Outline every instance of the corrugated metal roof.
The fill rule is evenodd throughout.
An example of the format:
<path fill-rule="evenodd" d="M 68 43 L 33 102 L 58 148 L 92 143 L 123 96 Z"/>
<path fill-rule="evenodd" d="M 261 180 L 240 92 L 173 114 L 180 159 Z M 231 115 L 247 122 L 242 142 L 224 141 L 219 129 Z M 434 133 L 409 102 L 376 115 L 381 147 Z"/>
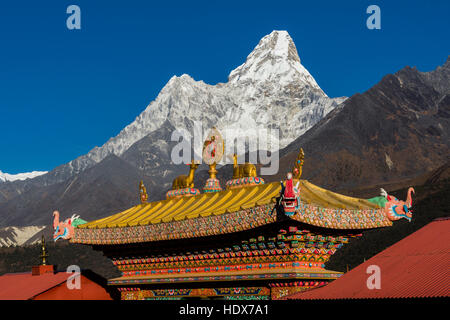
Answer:
<path fill-rule="evenodd" d="M 30 273 L 13 273 L 0 276 L 0 300 L 25 300 L 30 299 L 37 295 L 62 283 L 72 274 L 64 272 L 60 272 L 58 273 L 48 273 L 34 276 Z"/>
<path fill-rule="evenodd" d="M 378 298 L 404 298 L 427 297 L 450 297 L 450 218 L 437 219 L 368 260 L 325 287 L 315 289 L 307 292 L 291 295 L 286 299 L 306 299 L 310 300 L 331 299 L 355 299 Z M 367 286 L 367 280 L 372 274 L 367 272 L 367 268 L 372 265 L 379 266 L 380 270 L 381 288 L 370 290 Z"/>

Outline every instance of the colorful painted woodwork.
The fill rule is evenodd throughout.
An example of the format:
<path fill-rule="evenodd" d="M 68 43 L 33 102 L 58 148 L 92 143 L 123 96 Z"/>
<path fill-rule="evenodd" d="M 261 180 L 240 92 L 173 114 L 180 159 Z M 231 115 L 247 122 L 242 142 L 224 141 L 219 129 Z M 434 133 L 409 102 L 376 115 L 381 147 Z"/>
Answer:
<path fill-rule="evenodd" d="M 263 179 L 259 177 L 242 177 L 244 178 L 239 178 L 228 180 L 226 183 L 226 188 L 228 189 L 239 188 L 245 186 L 253 186 L 263 184 L 265 183 L 264 179 Z"/>
<path fill-rule="evenodd" d="M 142 289 L 130 290 L 130 288 L 119 288 L 123 300 L 177 300 L 189 297 L 222 297 L 229 300 L 266 300 L 270 299 L 270 289 L 265 287 L 235 287 L 231 288 L 206 288 L 184 289 L 164 289 L 146 290 Z"/>
<path fill-rule="evenodd" d="M 379 205 L 385 209 L 385 213 L 389 220 L 393 221 L 398 220 L 404 218 L 411 222 L 412 216 L 412 212 L 410 209 L 412 205 L 412 193 L 416 193 L 415 192 L 414 188 L 410 187 L 407 192 L 407 197 L 406 201 L 400 200 L 393 196 L 388 194 L 382 187 L 381 190 L 381 196 L 372 198 L 367 200 Z"/>
<path fill-rule="evenodd" d="M 183 197 L 194 196 L 200 194 L 200 192 L 198 189 L 194 188 L 185 188 L 181 189 L 169 190 L 166 194 L 166 199 L 172 198 Z"/>
<path fill-rule="evenodd" d="M 74 234 L 74 228 L 82 224 L 87 223 L 77 215 L 74 214 L 69 218 L 63 221 L 60 221 L 60 213 L 56 209 L 53 213 L 53 227 L 54 231 L 53 236 L 53 240 L 56 241 L 62 239 L 68 240 L 72 238 Z"/>
<path fill-rule="evenodd" d="M 272 237 L 261 236 L 244 240 L 239 243 L 199 252 L 185 252 L 177 254 L 150 255 L 145 258 L 133 258 L 113 260 L 114 265 L 121 271 L 122 276 L 108 281 L 109 285 L 118 286 L 122 292 L 122 297 L 129 299 L 168 299 L 201 296 L 245 299 L 280 298 L 284 292 L 296 292 L 325 284 L 339 277 L 341 273 L 324 269 L 324 264 L 335 251 L 349 241 L 347 237 L 327 237 L 294 227 L 289 227 L 287 231 L 283 229 Z M 213 281 L 222 282 L 256 281 L 266 281 L 266 286 L 252 287 L 244 287 L 239 289 L 226 287 L 210 289 L 199 288 L 185 289 L 169 289 L 147 290 L 140 289 L 131 294 L 128 286 L 158 285 L 169 284 L 181 284 L 185 283 L 201 285 Z M 285 281 L 300 278 L 308 281 Z"/>
<path fill-rule="evenodd" d="M 203 189 L 203 192 L 207 193 L 223 191 L 220 185 L 220 181 L 216 178 L 208 178 Z"/>
<path fill-rule="evenodd" d="M 300 193 L 299 182 L 297 179 L 295 186 L 294 183 L 292 173 L 288 173 L 286 181 L 283 183 L 282 181 L 281 200 L 281 204 L 284 209 L 284 213 L 289 216 L 292 216 L 300 207 Z"/>

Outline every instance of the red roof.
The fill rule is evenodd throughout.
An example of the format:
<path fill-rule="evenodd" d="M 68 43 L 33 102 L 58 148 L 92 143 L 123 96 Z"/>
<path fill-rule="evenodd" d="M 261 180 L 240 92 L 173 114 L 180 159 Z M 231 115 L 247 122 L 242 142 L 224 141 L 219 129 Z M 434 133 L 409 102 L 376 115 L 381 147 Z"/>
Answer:
<path fill-rule="evenodd" d="M 286 299 L 354 299 L 377 298 L 405 298 L 428 297 L 450 297 L 450 218 L 443 218 L 432 222 L 371 258 L 326 286 L 306 292 L 289 295 Z M 381 288 L 370 290 L 367 286 L 368 278 L 372 276 L 372 272 L 367 273 L 367 268 L 372 265 L 380 266 L 380 280 Z"/>
<path fill-rule="evenodd" d="M 71 274 L 66 272 L 52 273 L 48 273 L 36 276 L 33 276 L 30 271 L 29 273 L 11 273 L 0 276 L 0 300 L 25 300 L 30 299 L 37 295 L 54 287 L 66 281 Z"/>

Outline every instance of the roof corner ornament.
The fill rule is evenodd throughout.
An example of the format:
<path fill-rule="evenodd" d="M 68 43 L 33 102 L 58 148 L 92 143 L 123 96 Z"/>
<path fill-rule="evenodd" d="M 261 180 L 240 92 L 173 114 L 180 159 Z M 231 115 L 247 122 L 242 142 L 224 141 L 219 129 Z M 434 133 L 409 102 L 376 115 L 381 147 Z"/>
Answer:
<path fill-rule="evenodd" d="M 280 201 L 286 215 L 289 216 L 293 216 L 300 207 L 300 191 L 299 187 L 300 181 L 297 180 L 297 183 L 294 185 L 293 173 L 289 172 L 285 181 L 281 181 L 281 196 Z"/>
<path fill-rule="evenodd" d="M 53 240 L 56 241 L 60 239 L 70 240 L 74 234 L 74 229 L 79 225 L 84 224 L 87 222 L 79 217 L 80 216 L 74 214 L 69 218 L 64 221 L 59 220 L 60 213 L 56 209 L 53 213 L 54 220 L 53 221 L 53 230 L 54 228 Z"/>
<path fill-rule="evenodd" d="M 302 176 L 302 169 L 304 162 L 304 152 L 302 148 L 300 148 L 295 162 L 292 171 L 287 173 L 286 180 L 282 181 L 281 182 L 280 202 L 284 210 L 284 213 L 288 216 L 293 216 L 300 207 L 300 187 L 299 189 L 301 174 Z"/>
<path fill-rule="evenodd" d="M 299 180 L 302 174 L 302 169 L 304 162 L 304 152 L 302 148 L 300 148 L 296 161 L 294 165 L 293 172 L 293 178 Z"/>
<path fill-rule="evenodd" d="M 139 193 L 141 204 L 146 204 L 148 199 L 148 196 L 145 185 L 144 186 L 143 180 L 141 180 L 139 186 Z"/>
<path fill-rule="evenodd" d="M 409 209 L 412 207 L 412 193 L 416 193 L 413 187 L 409 187 L 407 193 L 407 197 L 406 201 L 400 200 L 393 196 L 388 194 L 382 187 L 380 190 L 380 196 L 368 199 L 367 200 L 371 202 L 376 204 L 384 209 L 386 217 L 391 221 L 395 221 L 404 218 L 411 222 L 412 218 L 412 210 Z"/>

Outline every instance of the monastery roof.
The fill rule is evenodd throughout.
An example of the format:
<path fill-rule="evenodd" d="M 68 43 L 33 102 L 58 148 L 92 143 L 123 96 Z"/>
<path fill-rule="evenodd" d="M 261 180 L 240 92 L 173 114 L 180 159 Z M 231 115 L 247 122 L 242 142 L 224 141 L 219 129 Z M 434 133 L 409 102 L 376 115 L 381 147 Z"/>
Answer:
<path fill-rule="evenodd" d="M 189 197 L 182 197 L 153 202 L 146 204 L 140 204 L 117 214 L 79 226 L 79 228 L 104 228 L 133 226 L 155 224 L 161 223 L 214 215 L 219 215 L 261 205 L 267 204 L 272 202 L 274 197 L 278 196 L 280 189 L 280 184 L 268 184 L 229 190 L 215 193 L 205 193 Z"/>
<path fill-rule="evenodd" d="M 176 198 L 153 202 L 146 204 L 140 204 L 129 209 L 111 216 L 81 225 L 77 228 L 108 228 L 144 225 L 163 223 L 201 217 L 215 216 L 263 205 L 275 203 L 276 199 L 280 194 L 281 186 L 279 182 L 241 188 L 212 193 L 204 193 L 196 196 Z M 338 209 L 377 209 L 379 207 L 373 203 L 363 199 L 354 198 L 339 194 L 320 188 L 305 180 L 301 180 L 302 200 L 307 203 L 314 204 L 327 208 Z"/>
<path fill-rule="evenodd" d="M 37 295 L 66 281 L 70 274 L 64 272 L 54 273 L 48 273 L 37 276 L 32 275 L 32 272 L 26 273 L 10 273 L 0 276 L 0 300 L 24 300 L 31 299 Z"/>
<path fill-rule="evenodd" d="M 450 297 L 450 218 L 442 218 L 432 222 L 371 258 L 333 282 L 324 287 L 301 293 L 291 295 L 286 299 L 303 299 L 307 300 L 332 299 L 397 298 L 438 297 Z M 369 289 L 366 284 L 371 273 L 367 274 L 367 267 L 377 265 L 380 269 L 380 288 Z"/>
<path fill-rule="evenodd" d="M 165 200 L 141 204 L 111 216 L 84 224 L 77 227 L 71 242 L 97 244 L 111 244 L 135 242 L 164 240 L 221 234 L 245 230 L 276 221 L 276 213 L 275 206 L 281 190 L 281 184 L 276 182 L 259 185 L 237 188 L 214 193 L 205 193 L 188 197 L 169 198 Z M 323 189 L 305 180 L 300 180 L 300 186 L 301 208 L 290 218 L 298 221 L 317 226 L 334 229 L 363 229 L 393 225 L 385 216 L 382 208 L 367 200 L 349 197 Z"/>

